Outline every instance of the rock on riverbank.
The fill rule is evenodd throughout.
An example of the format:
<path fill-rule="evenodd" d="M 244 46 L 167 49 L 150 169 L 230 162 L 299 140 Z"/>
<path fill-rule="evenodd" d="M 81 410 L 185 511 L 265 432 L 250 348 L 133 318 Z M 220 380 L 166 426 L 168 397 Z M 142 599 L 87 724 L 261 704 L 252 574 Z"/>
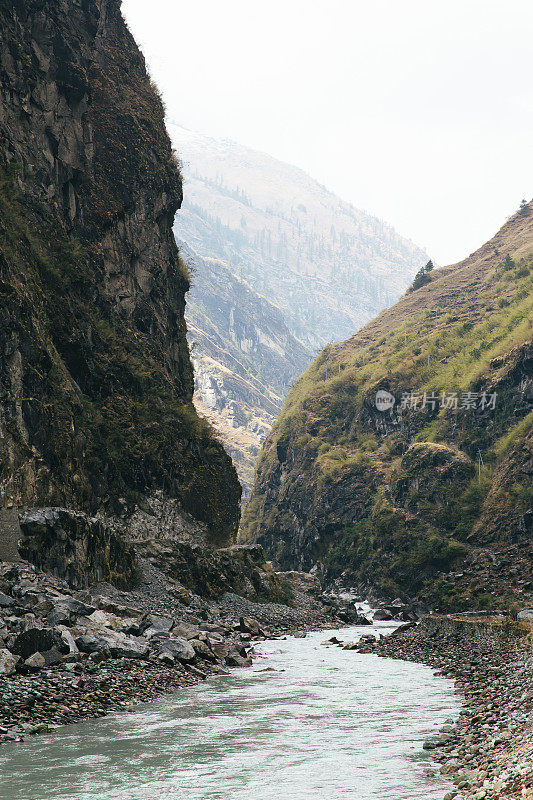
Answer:
<path fill-rule="evenodd" d="M 132 707 L 135 702 L 147 700 L 177 687 L 189 685 L 210 675 L 225 674 L 230 667 L 248 666 L 251 662 L 252 642 L 300 628 L 319 625 L 331 620 L 316 601 L 302 597 L 295 608 L 270 603 L 258 604 L 228 592 L 215 603 L 192 593 L 147 562 L 143 564 L 144 582 L 132 592 L 121 591 L 106 583 L 75 592 L 65 581 L 42 572 L 31 564 L 0 562 L 0 743 L 19 741 L 26 735 L 48 731 L 61 725 Z"/>
<path fill-rule="evenodd" d="M 377 641 L 371 636 L 363 637 L 357 648 L 360 652 L 424 663 L 453 678 L 464 699 L 464 708 L 455 724 L 444 726 L 437 739 L 425 742 L 424 748 L 432 751 L 442 773 L 450 777 L 456 788 L 447 794 L 445 800 L 495 800 L 499 798 L 533 798 L 533 655 L 530 632 L 525 624 L 512 624 L 505 617 L 479 618 L 458 615 L 454 617 L 425 617 L 420 624 L 410 624 Z"/>

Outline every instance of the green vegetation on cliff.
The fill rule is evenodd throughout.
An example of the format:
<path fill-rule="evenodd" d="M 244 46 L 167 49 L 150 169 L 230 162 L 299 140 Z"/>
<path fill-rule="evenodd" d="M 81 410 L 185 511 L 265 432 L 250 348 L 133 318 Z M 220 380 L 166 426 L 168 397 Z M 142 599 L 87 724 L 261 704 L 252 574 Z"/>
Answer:
<path fill-rule="evenodd" d="M 43 4 L 18 1 L 0 4 L 0 83 L 5 90 L 0 97 L 0 413 L 0 505 L 69 505 L 90 511 L 124 512 L 157 490 L 174 499 L 221 544 L 230 541 L 238 521 L 240 489 L 231 461 L 192 406 L 193 378 L 186 338 L 184 311 L 189 278 L 174 241 L 171 225 L 182 198 L 181 179 L 165 128 L 163 106 L 147 74 L 143 58 L 122 20 L 119 0 L 82 1 L 74 6 L 58 0 Z"/>
<path fill-rule="evenodd" d="M 242 539 L 259 541 L 284 567 L 311 568 L 315 563 L 330 577 L 338 576 L 388 595 L 419 596 L 438 607 L 489 606 L 532 593 L 531 548 L 533 462 L 531 438 L 533 395 L 533 215 L 532 211 L 515 215 L 490 242 L 459 265 L 432 271 L 430 281 L 414 290 L 345 343 L 326 347 L 290 392 L 285 408 L 261 450 L 254 488 L 242 522 Z M 377 391 L 394 395 L 395 406 L 376 408 Z"/>

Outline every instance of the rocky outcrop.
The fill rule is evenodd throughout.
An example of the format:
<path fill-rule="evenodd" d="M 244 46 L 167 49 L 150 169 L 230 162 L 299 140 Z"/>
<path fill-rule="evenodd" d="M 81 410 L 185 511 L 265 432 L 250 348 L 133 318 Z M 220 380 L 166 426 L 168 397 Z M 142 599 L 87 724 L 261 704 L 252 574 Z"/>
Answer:
<path fill-rule="evenodd" d="M 188 297 L 186 318 L 195 376 L 195 403 L 199 413 L 209 419 L 235 463 L 246 498 L 251 488 L 254 463 L 260 446 L 282 407 L 283 400 L 292 384 L 310 362 L 313 355 L 290 332 L 279 308 L 258 294 L 243 280 L 238 278 L 222 262 L 202 258 L 192 252 L 183 242 L 179 242 L 181 253 L 192 275 L 192 285 Z"/>
<path fill-rule="evenodd" d="M 22 557 L 40 569 L 66 581 L 70 587 L 79 589 L 101 581 L 106 581 L 120 588 L 131 588 L 139 577 L 139 569 L 133 548 L 101 521 L 90 517 L 83 513 L 61 508 L 46 508 L 29 510 L 23 514 L 20 521 L 23 537 L 18 548 Z"/>
<path fill-rule="evenodd" d="M 291 603 L 293 594 L 288 582 L 274 571 L 271 564 L 267 562 L 262 548 L 258 545 L 246 546 L 236 546 L 214 550 L 184 543 L 146 541 L 138 545 L 141 554 L 165 573 L 182 584 L 188 589 L 204 597 L 219 600 L 227 591 L 236 594 L 255 602 Z"/>
<path fill-rule="evenodd" d="M 19 0 L 0 4 L 0 406 L 0 506 L 59 505 L 125 517 L 156 491 L 175 501 L 189 517 L 203 525 L 213 542 L 228 543 L 237 529 L 240 491 L 230 460 L 192 405 L 193 375 L 185 334 L 184 297 L 189 285 L 188 272 L 179 257 L 171 227 L 182 198 L 181 179 L 165 128 L 163 106 L 146 72 L 144 61 L 122 18 L 119 0 L 53 0 L 45 5 Z"/>
<path fill-rule="evenodd" d="M 475 472 L 475 464 L 464 452 L 443 444 L 428 442 L 415 442 L 406 449 L 394 474 L 391 489 L 393 499 L 396 505 L 413 514 L 419 513 L 423 508 L 433 507 L 436 512 L 445 507 L 450 494 L 458 486 L 463 486 L 473 479 Z"/>
<path fill-rule="evenodd" d="M 430 284 L 410 293 L 345 343 L 327 347 L 296 383 L 259 456 L 254 487 L 241 522 L 242 541 L 259 541 L 276 564 L 285 569 L 314 570 L 326 583 L 340 576 L 344 586 L 355 586 L 360 593 L 407 600 L 417 597 L 429 607 L 451 610 L 470 606 L 495 607 L 527 601 L 533 591 L 531 520 L 533 516 L 531 437 L 533 418 L 533 365 L 530 323 L 533 256 L 533 212 L 532 208 L 513 217 L 491 241 L 458 265 L 433 271 Z"/>

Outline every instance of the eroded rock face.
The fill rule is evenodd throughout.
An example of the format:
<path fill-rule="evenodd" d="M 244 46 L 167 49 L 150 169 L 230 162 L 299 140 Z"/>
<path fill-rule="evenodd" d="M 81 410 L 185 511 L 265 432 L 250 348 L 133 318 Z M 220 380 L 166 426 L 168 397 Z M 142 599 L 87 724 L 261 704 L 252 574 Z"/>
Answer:
<path fill-rule="evenodd" d="M 131 588 L 137 576 L 137 561 L 133 548 L 101 521 L 88 517 L 85 513 L 59 508 L 33 509 L 23 514 L 20 521 L 23 537 L 19 548 L 22 556 L 39 568 L 65 580 L 72 588 L 82 588 L 101 581 L 108 581 L 121 588 Z M 76 600 L 70 598 L 53 613 L 90 613 L 94 610 Z"/>
<path fill-rule="evenodd" d="M 0 181 L 3 203 L 0 212 L 2 291 L 0 295 L 0 506 L 62 505 L 115 514 L 117 498 L 125 498 L 126 511 L 132 511 L 142 495 L 160 490 L 207 530 L 213 541 L 227 544 L 236 530 L 239 511 L 240 488 L 229 458 L 197 415 L 192 404 L 193 376 L 185 334 L 184 309 L 189 280 L 172 235 L 172 223 L 182 198 L 181 179 L 165 129 L 163 106 L 145 71 L 144 60 L 123 21 L 118 0 L 56 0 L 43 4 L 18 0 L 0 5 Z"/>
<path fill-rule="evenodd" d="M 149 540 L 138 544 L 140 553 L 163 571 L 173 578 L 178 580 L 189 589 L 205 597 L 216 599 L 221 597 L 226 592 L 232 592 L 255 601 L 266 601 L 287 603 L 292 601 L 292 591 L 287 582 L 275 573 L 270 563 L 266 561 L 263 549 L 258 545 L 245 546 L 239 545 L 217 550 L 178 542 L 166 542 Z"/>
<path fill-rule="evenodd" d="M 466 454 L 453 447 L 430 442 L 415 442 L 406 451 L 394 476 L 392 495 L 395 503 L 411 512 L 416 513 L 424 506 L 431 504 L 439 509 L 446 505 L 451 493 L 456 493 L 475 475 L 475 464 Z"/>

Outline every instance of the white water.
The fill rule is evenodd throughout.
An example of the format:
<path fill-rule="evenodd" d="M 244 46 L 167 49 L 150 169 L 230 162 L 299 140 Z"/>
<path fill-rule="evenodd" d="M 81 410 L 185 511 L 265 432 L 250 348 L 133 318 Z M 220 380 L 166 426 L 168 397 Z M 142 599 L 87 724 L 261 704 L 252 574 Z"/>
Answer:
<path fill-rule="evenodd" d="M 275 800 L 428 800 L 442 797 L 450 786 L 439 776 L 427 777 L 431 763 L 421 748 L 423 740 L 459 710 L 451 682 L 435 675 L 426 667 L 322 645 L 333 633 L 346 642 L 377 628 L 358 628 L 314 633 L 306 637 L 260 643 L 253 668 L 239 670 L 137 708 L 134 713 L 119 713 L 0 748 L 0 800 Z M 376 630 L 391 630 L 384 622 Z"/>

